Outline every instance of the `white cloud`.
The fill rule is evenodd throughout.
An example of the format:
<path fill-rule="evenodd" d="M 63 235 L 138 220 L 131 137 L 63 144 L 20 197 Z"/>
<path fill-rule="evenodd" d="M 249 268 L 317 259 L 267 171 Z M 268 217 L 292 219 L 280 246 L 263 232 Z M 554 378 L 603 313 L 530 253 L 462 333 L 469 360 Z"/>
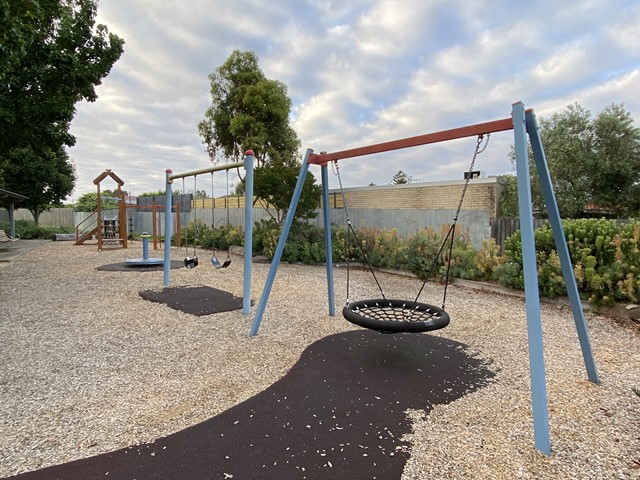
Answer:
<path fill-rule="evenodd" d="M 164 188 L 164 170 L 184 171 L 202 168 L 209 162 L 195 129 L 210 101 L 208 74 L 224 62 L 234 48 L 255 51 L 266 74 L 287 84 L 293 103 L 293 124 L 305 149 L 337 150 L 507 117 L 512 103 L 520 99 L 543 116 L 554 113 L 577 101 L 596 113 L 610 103 L 623 103 L 636 119 L 640 118 L 640 63 L 638 59 L 640 7 L 628 0 L 559 3 L 543 0 L 521 4 L 508 1 L 431 1 L 355 0 L 351 2 L 285 0 L 281 2 L 197 0 L 188 3 L 163 0 L 101 1 L 98 20 L 126 40 L 125 53 L 98 89 L 98 102 L 79 105 L 72 129 L 79 142 L 69 152 L 78 169 L 77 195 L 94 189 L 91 180 L 106 168 L 111 168 L 137 193 Z M 387 183 L 399 168 L 424 181 L 460 178 L 470 159 L 474 138 L 345 162 L 344 177 L 349 186 Z M 513 135 L 496 133 L 482 159 L 481 169 L 492 175 L 512 169 L 507 156 Z"/>

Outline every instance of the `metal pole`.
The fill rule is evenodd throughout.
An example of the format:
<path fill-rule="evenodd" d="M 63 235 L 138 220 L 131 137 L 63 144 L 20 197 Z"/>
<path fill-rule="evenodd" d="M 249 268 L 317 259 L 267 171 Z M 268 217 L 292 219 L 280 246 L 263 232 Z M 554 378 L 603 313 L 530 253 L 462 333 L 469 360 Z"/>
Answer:
<path fill-rule="evenodd" d="M 246 172 L 245 179 L 245 211 L 244 254 L 244 269 L 243 292 L 243 315 L 251 315 L 251 295 L 252 273 L 252 254 L 253 250 L 252 246 L 253 232 L 253 191 L 254 155 L 253 151 L 249 150 L 245 153 L 244 167 Z"/>
<path fill-rule="evenodd" d="M 513 121 L 515 141 L 518 196 L 521 230 L 523 263 L 525 294 L 532 398 L 534 427 L 534 441 L 536 448 L 546 455 L 550 455 L 549 426 L 541 320 L 538 281 L 532 207 L 528 154 L 524 106 L 519 102 L 513 105 Z"/>
<path fill-rule="evenodd" d="M 244 167 L 245 163 L 243 162 L 228 163 L 203 169 L 174 174 L 169 176 L 168 180 L 171 182 L 176 179 L 208 173 L 224 170 L 228 170 L 234 168 L 239 168 Z"/>
<path fill-rule="evenodd" d="M 173 170 L 167 169 L 166 172 L 165 207 L 165 225 L 164 248 L 164 285 L 169 287 L 170 281 L 171 246 L 172 226 L 171 216 L 172 196 L 172 183 L 170 179 Z"/>
<path fill-rule="evenodd" d="M 268 275 L 256 313 L 250 333 L 251 337 L 257 335 L 275 277 L 277 270 L 284 248 L 293 220 L 309 168 L 309 157 L 313 151 L 312 149 L 307 149 L 301 168 L 297 183 L 292 196 L 290 204 L 274 255 Z"/>
<path fill-rule="evenodd" d="M 321 166 L 322 191 L 323 205 L 323 214 L 325 251 L 327 278 L 328 304 L 330 316 L 335 316 L 334 279 L 333 272 L 331 225 L 329 194 L 328 167 L 325 164 Z"/>
<path fill-rule="evenodd" d="M 545 201 L 548 211 L 549 219 L 554 236 L 557 251 L 560 258 L 563 275 L 580 343 L 583 357 L 589 380 L 595 383 L 600 383 L 591 347 L 587 325 L 578 291 L 570 255 L 568 249 L 560 215 L 539 131 L 538 121 L 533 110 L 528 110 L 525 114 L 526 121 L 537 170 L 540 180 Z"/>

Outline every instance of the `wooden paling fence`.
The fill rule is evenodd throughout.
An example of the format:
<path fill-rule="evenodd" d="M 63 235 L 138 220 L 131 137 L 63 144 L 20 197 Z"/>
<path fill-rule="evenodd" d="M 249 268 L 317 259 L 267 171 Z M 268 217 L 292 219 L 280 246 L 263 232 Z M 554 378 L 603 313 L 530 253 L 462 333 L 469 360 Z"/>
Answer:
<path fill-rule="evenodd" d="M 504 243 L 506 239 L 515 233 L 520 229 L 520 218 L 507 218 L 503 217 L 501 218 L 491 218 L 490 222 L 491 230 L 491 236 L 501 248 L 501 252 L 504 253 Z M 547 220 L 545 219 L 534 219 L 534 228 L 542 227 Z"/>

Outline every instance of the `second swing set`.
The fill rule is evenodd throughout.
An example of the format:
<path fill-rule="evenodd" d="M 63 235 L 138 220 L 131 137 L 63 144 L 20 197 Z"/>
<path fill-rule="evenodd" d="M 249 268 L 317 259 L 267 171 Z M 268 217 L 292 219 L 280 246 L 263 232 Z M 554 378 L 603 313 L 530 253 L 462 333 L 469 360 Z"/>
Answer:
<path fill-rule="evenodd" d="M 197 236 L 199 225 L 197 219 L 197 209 L 194 207 L 193 230 L 193 254 L 189 256 L 189 240 L 188 225 L 185 229 L 185 246 L 186 256 L 184 260 L 184 264 L 186 268 L 194 268 L 199 265 L 199 262 L 196 250 Z M 227 250 L 227 257 L 222 263 L 217 257 L 215 253 L 215 249 L 212 249 L 212 255 L 210 261 L 213 266 L 217 269 L 221 269 L 228 268 L 232 263 L 230 255 L 230 246 Z M 215 207 L 214 184 L 213 172 L 211 172 L 211 206 L 212 228 L 215 233 Z M 227 169 L 226 174 L 226 192 L 225 203 L 227 226 L 230 225 L 229 198 L 229 174 Z M 197 175 L 194 175 L 194 199 L 197 194 Z M 183 177 L 183 191 L 185 191 L 185 183 Z"/>

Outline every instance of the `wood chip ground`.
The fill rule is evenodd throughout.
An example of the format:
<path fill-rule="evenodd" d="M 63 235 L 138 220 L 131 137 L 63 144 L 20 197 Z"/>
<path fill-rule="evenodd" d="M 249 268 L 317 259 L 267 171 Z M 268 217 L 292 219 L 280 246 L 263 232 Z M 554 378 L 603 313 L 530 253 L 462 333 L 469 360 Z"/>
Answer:
<path fill-rule="evenodd" d="M 328 316 L 324 267 L 283 264 L 279 269 L 258 337 L 248 337 L 253 317 L 235 311 L 197 318 L 139 298 L 138 291 L 162 288 L 162 272 L 137 273 L 97 271 L 95 267 L 141 256 L 141 246 L 98 252 L 96 246 L 74 246 L 69 242 L 50 242 L 0 267 L 0 478 L 147 442 L 203 421 L 261 392 L 288 372 L 306 347 L 324 337 L 356 328 L 341 318 Z M 464 344 L 496 374 L 489 385 L 449 404 L 436 407 L 428 416 L 420 411 L 406 412 L 412 422 L 410 455 L 402 479 L 551 479 L 640 479 L 640 396 L 633 390 L 640 386 L 640 336 L 603 317 L 589 313 L 587 318 L 601 385 L 588 382 L 571 313 L 567 307 L 543 304 L 542 309 L 552 452 L 549 458 L 534 450 L 525 309 L 523 299 L 453 286 L 449 289 L 447 307 L 453 321 L 447 329 L 432 333 Z M 171 270 L 172 285 L 209 285 L 242 297 L 242 258 L 234 256 L 231 268 L 215 271 L 202 252 L 203 264 L 197 268 Z M 421 283 L 414 279 L 385 273 L 379 275 L 388 297 L 413 298 Z M 353 298 L 378 297 L 376 286 L 368 271 L 352 271 L 351 290 Z M 269 266 L 255 263 L 252 296 L 258 302 Z M 335 269 L 337 311 L 344 302 L 346 271 Z M 439 304 L 442 286 L 429 284 L 421 300 Z M 182 260 L 184 252 L 173 250 L 173 260 Z"/>

